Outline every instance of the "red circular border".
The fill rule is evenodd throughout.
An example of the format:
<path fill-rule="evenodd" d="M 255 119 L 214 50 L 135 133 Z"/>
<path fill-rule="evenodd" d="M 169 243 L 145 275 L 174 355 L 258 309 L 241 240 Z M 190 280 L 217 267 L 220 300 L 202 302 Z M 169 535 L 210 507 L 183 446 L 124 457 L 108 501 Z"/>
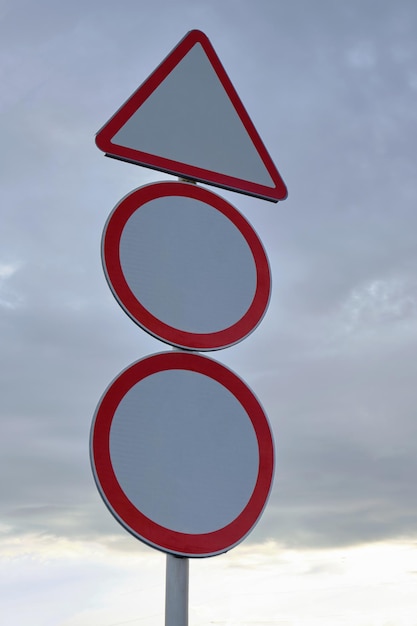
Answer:
<path fill-rule="evenodd" d="M 172 182 L 163 182 L 147 185 L 135 190 L 123 198 L 116 206 L 110 215 L 104 229 L 102 241 L 102 259 L 104 271 L 110 287 L 116 299 L 129 316 L 146 331 L 161 340 L 177 347 L 203 351 L 221 349 L 237 343 L 249 335 L 259 324 L 265 313 L 269 302 L 271 287 L 271 278 L 268 260 L 263 247 L 255 231 L 243 216 L 234 207 L 221 197 L 203 188 L 190 183 Z M 142 305 L 131 290 L 124 276 L 120 260 L 120 241 L 125 225 L 134 212 L 146 203 L 156 199 L 170 196 L 181 196 L 197 200 L 207 204 L 219 211 L 236 226 L 246 241 L 252 253 L 256 268 L 257 283 L 254 297 L 250 306 L 244 315 L 235 323 L 229 327 L 213 333 L 194 333 L 177 329 L 161 321 Z"/>
<path fill-rule="evenodd" d="M 94 476 L 100 493 L 109 510 L 127 530 L 144 542 L 165 552 L 183 556 L 198 557 L 212 556 L 228 550 L 243 540 L 257 522 L 264 508 L 270 492 L 274 469 L 274 447 L 272 435 L 266 415 L 252 391 L 237 375 L 216 361 L 203 356 L 184 352 L 172 352 L 155 354 L 134 363 L 126 369 L 113 381 L 104 394 L 96 410 L 91 430 L 90 453 Z M 256 484 L 247 505 L 235 519 L 224 527 L 213 532 L 201 534 L 190 534 L 178 532 L 161 526 L 141 513 L 126 496 L 118 481 L 113 468 L 110 451 L 110 431 L 113 418 L 122 399 L 131 388 L 143 379 L 158 372 L 178 369 L 196 372 L 207 376 L 223 385 L 242 405 L 252 423 L 258 443 L 259 453 L 259 469 Z"/>

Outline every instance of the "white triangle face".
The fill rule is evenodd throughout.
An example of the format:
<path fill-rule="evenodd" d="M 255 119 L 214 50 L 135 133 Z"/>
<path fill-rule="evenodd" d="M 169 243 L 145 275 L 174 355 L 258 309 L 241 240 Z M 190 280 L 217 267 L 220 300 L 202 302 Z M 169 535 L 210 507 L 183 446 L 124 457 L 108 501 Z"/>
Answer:
<path fill-rule="evenodd" d="M 252 141 L 206 55 L 201 45 L 197 43 L 159 86 L 115 135 L 112 142 L 119 145 L 167 159 L 241 179 L 269 187 L 274 184 Z"/>
<path fill-rule="evenodd" d="M 161 64 L 114 115 L 96 135 L 97 146 L 109 156 L 216 186 L 274 201 L 283 200 L 287 194 L 286 187 L 207 37 L 197 30 L 188 33 Z"/>

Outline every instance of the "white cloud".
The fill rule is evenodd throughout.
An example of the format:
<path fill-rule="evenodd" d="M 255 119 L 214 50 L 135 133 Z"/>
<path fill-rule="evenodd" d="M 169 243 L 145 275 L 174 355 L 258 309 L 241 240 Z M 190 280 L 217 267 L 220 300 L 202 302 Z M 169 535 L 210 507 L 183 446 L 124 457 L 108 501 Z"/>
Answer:
<path fill-rule="evenodd" d="M 3 307 L 6 309 L 14 309 L 18 306 L 22 299 L 22 298 L 13 288 L 9 283 L 10 280 L 18 271 L 20 267 L 20 263 L 10 263 L 0 263 L 0 308 Z"/>
<path fill-rule="evenodd" d="M 350 66 L 356 69 L 367 70 L 373 69 L 376 64 L 377 58 L 375 48 L 372 42 L 368 41 L 358 43 L 347 52 L 347 61 Z"/>
<path fill-rule="evenodd" d="M 18 269 L 19 265 L 15 263 L 0 263 L 0 281 L 3 280 L 7 279 L 14 275 L 15 273 Z"/>
<path fill-rule="evenodd" d="M 345 318 L 345 328 L 348 333 L 369 332 L 379 335 L 381 331 L 388 334 L 396 333 L 397 325 L 405 333 L 405 337 L 409 337 L 410 333 L 417 334 L 417 280 L 402 276 L 404 277 L 392 277 L 385 279 L 375 279 L 360 287 L 353 289 L 342 308 L 342 314 Z M 379 339 L 385 341 L 387 337 Z"/>
<path fill-rule="evenodd" d="M 417 569 L 415 543 L 400 542 L 378 543 L 343 549 L 323 550 L 289 550 L 274 542 L 240 547 L 221 557 L 190 561 L 190 624 L 281 624 L 311 626 L 334 626 L 335 622 L 348 626 L 359 626 L 365 622 L 379 624 L 395 623 L 401 626 L 414 626 L 415 577 Z M 2 583 L 25 595 L 25 603 L 19 602 L 20 595 L 10 594 L 5 597 L 4 614 L 10 626 L 19 626 L 30 616 L 32 626 L 117 626 L 144 621 L 155 625 L 163 622 L 164 610 L 165 556 L 152 550 L 136 551 L 134 542 L 129 552 L 117 555 L 92 542 L 69 542 L 49 537 L 39 538 L 27 536 L 18 543 L 1 544 L 0 576 Z"/>

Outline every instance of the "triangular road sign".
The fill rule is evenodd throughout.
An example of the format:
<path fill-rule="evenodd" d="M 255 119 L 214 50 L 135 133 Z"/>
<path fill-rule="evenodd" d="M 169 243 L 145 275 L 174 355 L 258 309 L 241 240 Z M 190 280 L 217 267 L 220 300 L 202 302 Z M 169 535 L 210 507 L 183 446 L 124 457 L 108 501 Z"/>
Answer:
<path fill-rule="evenodd" d="M 276 202 L 285 199 L 288 191 L 209 40 L 201 31 L 194 30 L 189 32 L 159 66 L 122 106 L 97 134 L 96 139 L 97 146 L 109 156 L 172 174 Z"/>

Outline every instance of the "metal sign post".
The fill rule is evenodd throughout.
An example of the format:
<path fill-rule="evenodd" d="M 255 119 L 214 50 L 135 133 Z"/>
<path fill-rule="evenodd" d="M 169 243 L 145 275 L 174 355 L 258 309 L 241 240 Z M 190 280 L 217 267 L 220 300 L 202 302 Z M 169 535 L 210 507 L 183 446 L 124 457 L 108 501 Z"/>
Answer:
<path fill-rule="evenodd" d="M 188 604 L 189 582 L 189 559 L 184 557 L 178 557 L 168 554 L 166 555 L 166 583 L 165 606 L 165 626 L 188 626 Z"/>
<path fill-rule="evenodd" d="M 245 339 L 261 322 L 270 300 L 271 279 L 268 260 L 259 238 L 245 217 L 223 198 L 193 183 L 197 181 L 275 202 L 286 198 L 287 189 L 207 37 L 198 30 L 190 31 L 165 60 L 97 134 L 96 146 L 112 157 L 186 178 L 188 182 L 163 181 L 136 189 L 118 203 L 107 220 L 102 237 L 102 259 L 105 276 L 116 300 L 136 324 L 159 340 L 174 347 L 174 351 L 154 354 L 136 361 L 115 377 L 98 403 L 91 428 L 90 457 L 96 485 L 109 511 L 126 530 L 143 542 L 166 553 L 165 626 L 188 626 L 189 557 L 208 557 L 224 553 L 239 544 L 249 534 L 261 516 L 271 491 L 274 469 L 274 443 L 268 420 L 254 393 L 232 370 L 198 352 L 224 349 Z"/>

